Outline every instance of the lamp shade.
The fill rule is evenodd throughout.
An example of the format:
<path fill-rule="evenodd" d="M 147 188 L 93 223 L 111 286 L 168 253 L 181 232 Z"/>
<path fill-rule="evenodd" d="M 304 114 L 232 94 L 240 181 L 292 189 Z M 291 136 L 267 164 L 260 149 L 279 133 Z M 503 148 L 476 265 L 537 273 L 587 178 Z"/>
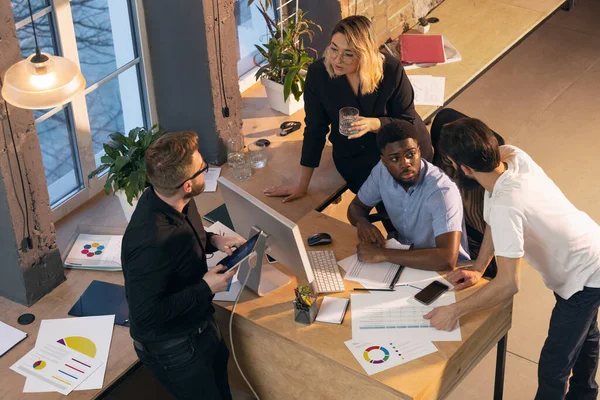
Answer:
<path fill-rule="evenodd" d="M 8 103 L 20 108 L 29 109 L 45 109 L 57 107 L 70 101 L 85 89 L 86 81 L 75 63 L 65 58 L 42 53 L 40 55 L 32 54 L 28 58 L 13 65 L 6 71 L 2 88 L 2 96 Z"/>

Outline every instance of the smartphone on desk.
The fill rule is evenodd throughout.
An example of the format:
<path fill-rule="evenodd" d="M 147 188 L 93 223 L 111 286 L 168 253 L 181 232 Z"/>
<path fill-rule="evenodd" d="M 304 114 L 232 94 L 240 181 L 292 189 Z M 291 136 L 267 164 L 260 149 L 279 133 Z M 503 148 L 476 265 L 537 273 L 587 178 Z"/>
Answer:
<path fill-rule="evenodd" d="M 224 258 L 216 264 L 218 265 L 220 264 L 226 267 L 226 269 L 218 272 L 219 273 L 224 273 L 236 266 L 240 263 L 246 258 L 251 255 L 254 250 L 257 243 L 259 237 L 262 232 L 261 231 L 249 239 L 243 244 L 234 251 L 231 255 Z"/>
<path fill-rule="evenodd" d="M 415 300 L 416 300 L 425 305 L 429 305 L 437 299 L 444 293 L 449 290 L 448 286 L 438 281 L 434 281 L 414 296 Z"/>

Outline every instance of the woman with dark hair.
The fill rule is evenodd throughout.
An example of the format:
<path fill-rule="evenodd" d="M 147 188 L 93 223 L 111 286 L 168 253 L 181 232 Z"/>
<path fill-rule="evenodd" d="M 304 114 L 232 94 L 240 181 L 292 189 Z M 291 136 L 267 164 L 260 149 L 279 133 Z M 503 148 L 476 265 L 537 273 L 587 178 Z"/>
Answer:
<path fill-rule="evenodd" d="M 417 129 L 420 148 L 423 158 L 431 162 L 433 155 L 430 137 L 425 125 L 415 110 L 413 89 L 399 60 L 380 53 L 371 21 L 365 16 L 351 16 L 340 21 L 333 30 L 330 44 L 322 57 L 309 67 L 305 82 L 304 95 L 306 117 L 301 162 L 302 169 L 299 182 L 295 184 L 268 188 L 264 190 L 265 195 L 285 197 L 284 202 L 300 198 L 306 194 L 314 169 L 318 167 L 327 137 L 333 146 L 333 158 L 336 167 L 352 192 L 357 193 L 381 157 L 375 141 L 377 131 L 394 119 L 410 120 Z M 345 107 L 356 107 L 361 114 L 353 124 L 354 133 L 348 137 L 339 133 L 339 110 Z"/>
<path fill-rule="evenodd" d="M 465 224 L 467 232 L 469 251 L 472 260 L 477 260 L 483 239 L 486 225 L 483 215 L 484 188 L 476 181 L 465 176 L 460 169 L 456 169 L 451 161 L 443 156 L 439 148 L 439 142 L 442 129 L 445 125 L 463 118 L 469 118 L 464 114 L 449 107 L 440 111 L 434 118 L 431 129 L 431 139 L 434 150 L 433 164 L 442 169 L 458 186 L 463 200 Z M 451 272 L 449 278 L 451 283 L 468 286 L 470 279 L 475 279 L 471 272 L 478 273 L 468 269 Z M 496 262 L 493 258 L 487 267 L 482 265 L 480 269 L 485 269 L 484 277 L 495 278 L 497 270 Z M 505 144 L 504 139 L 497 133 L 493 132 L 500 146 Z M 480 259 L 479 262 L 486 262 Z M 459 290 L 463 286 L 458 286 Z"/>

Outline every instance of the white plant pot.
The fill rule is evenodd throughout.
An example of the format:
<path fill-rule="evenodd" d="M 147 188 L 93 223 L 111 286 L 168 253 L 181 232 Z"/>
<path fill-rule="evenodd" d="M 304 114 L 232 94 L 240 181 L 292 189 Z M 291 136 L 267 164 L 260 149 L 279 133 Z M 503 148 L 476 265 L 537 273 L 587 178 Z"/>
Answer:
<path fill-rule="evenodd" d="M 428 33 L 430 29 L 430 25 L 429 24 L 425 26 L 419 25 L 417 27 L 418 31 L 423 34 Z"/>
<path fill-rule="evenodd" d="M 122 208 L 126 219 L 129 224 L 130 221 L 133 213 L 136 207 L 138 202 L 138 198 L 134 198 L 132 201 L 133 205 L 130 205 L 127 200 L 127 197 L 124 190 L 120 190 L 115 193 L 117 197 L 118 197 Z"/>
<path fill-rule="evenodd" d="M 270 108 L 280 112 L 286 115 L 291 115 L 298 111 L 304 107 L 303 98 L 299 101 L 295 100 L 294 96 L 291 93 L 287 101 L 284 101 L 284 90 L 283 85 L 265 78 L 261 78 L 261 84 L 265 87 Z"/>

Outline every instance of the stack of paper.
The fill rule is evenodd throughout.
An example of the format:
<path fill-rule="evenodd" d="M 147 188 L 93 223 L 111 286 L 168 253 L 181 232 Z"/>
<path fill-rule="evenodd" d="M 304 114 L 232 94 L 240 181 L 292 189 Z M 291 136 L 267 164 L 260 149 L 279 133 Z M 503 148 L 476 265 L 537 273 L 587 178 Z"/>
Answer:
<path fill-rule="evenodd" d="M 446 293 L 429 306 L 422 305 L 414 299 L 414 295 L 433 281 L 440 281 L 451 287 L 452 286 L 435 271 L 427 271 L 404 267 L 396 286 L 395 291 L 387 292 L 374 291 L 368 294 L 351 294 L 352 308 L 352 339 L 344 343 L 369 375 L 380 372 L 438 351 L 433 341 L 461 341 L 461 334 L 459 326 L 450 332 L 436 330 L 424 316 L 436 307 L 456 303 L 455 294 L 451 292 Z M 372 264 L 359 262 L 354 254 L 338 263 L 347 272 L 344 278 L 358 282 L 367 287 L 385 287 L 391 273 L 396 265 L 389 263 Z M 393 239 L 386 243 L 386 247 L 407 250 L 409 246 L 401 244 Z"/>
<path fill-rule="evenodd" d="M 121 271 L 121 253 L 122 235 L 106 235 L 84 234 L 79 234 L 68 255 L 65 261 L 65 268 L 72 268 L 98 270 Z"/>
<path fill-rule="evenodd" d="M 0 357 L 3 355 L 17 344 L 26 338 L 27 334 L 15 328 L 0 321 Z"/>
<path fill-rule="evenodd" d="M 340 298 L 328 297 L 324 297 L 323 301 L 321 305 L 317 316 L 315 321 L 327 323 L 341 324 L 343 320 L 349 301 L 348 299 Z"/>
<path fill-rule="evenodd" d="M 114 315 L 107 316 L 72 318 L 41 321 L 35 348 L 13 365 L 11 369 L 27 378 L 24 389 L 25 393 L 56 391 L 66 395 L 73 390 L 82 390 L 99 389 L 103 387 L 105 373 L 114 324 Z"/>

